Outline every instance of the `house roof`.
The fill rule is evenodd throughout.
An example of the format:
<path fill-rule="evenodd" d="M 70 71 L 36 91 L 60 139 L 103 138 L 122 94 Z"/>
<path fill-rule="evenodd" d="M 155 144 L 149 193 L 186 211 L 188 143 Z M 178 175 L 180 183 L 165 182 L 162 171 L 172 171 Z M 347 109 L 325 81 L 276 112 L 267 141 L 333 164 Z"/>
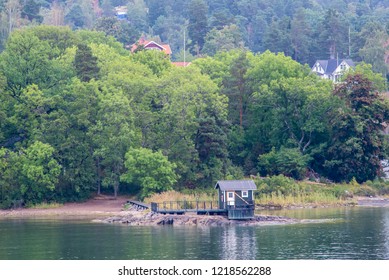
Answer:
<path fill-rule="evenodd" d="M 223 181 L 218 181 L 215 186 L 215 188 L 221 188 L 219 189 L 223 191 L 234 190 L 256 190 L 257 188 L 253 180 L 225 180 Z"/>
<path fill-rule="evenodd" d="M 173 65 L 180 67 L 186 67 L 190 65 L 192 63 L 190 62 L 172 62 Z"/>
<path fill-rule="evenodd" d="M 328 60 L 317 60 L 315 64 L 318 63 L 320 64 L 324 71 L 324 74 L 332 74 L 336 69 L 342 62 L 346 62 L 350 67 L 354 67 L 355 65 L 352 59 L 330 59 Z"/>
<path fill-rule="evenodd" d="M 133 52 L 139 47 L 137 46 L 143 45 L 145 49 L 158 49 L 171 56 L 172 52 L 169 44 L 162 44 L 157 43 L 154 41 L 145 40 L 144 38 L 141 38 L 136 44 L 132 45 L 131 50 L 131 52 Z"/>

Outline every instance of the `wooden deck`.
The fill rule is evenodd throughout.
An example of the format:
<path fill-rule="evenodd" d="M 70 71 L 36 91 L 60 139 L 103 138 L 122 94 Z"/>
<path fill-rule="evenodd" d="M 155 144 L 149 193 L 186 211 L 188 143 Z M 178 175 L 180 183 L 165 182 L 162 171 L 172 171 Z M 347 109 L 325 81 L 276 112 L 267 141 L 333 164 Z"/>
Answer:
<path fill-rule="evenodd" d="M 135 206 L 139 209 L 150 209 L 151 207 L 151 205 L 149 204 L 144 203 L 137 201 L 132 200 L 128 200 L 127 203 L 128 204 Z"/>
<path fill-rule="evenodd" d="M 156 213 L 166 214 L 183 215 L 186 213 L 195 213 L 198 215 L 223 215 L 228 216 L 228 219 L 251 219 L 254 215 L 254 211 L 255 207 L 254 204 L 236 207 L 237 206 L 228 206 L 227 209 L 220 209 L 218 203 L 214 201 L 171 201 L 160 203 L 154 203 L 148 204 L 137 201 L 132 200 L 128 200 L 127 203 L 134 206 L 139 210 L 148 209 Z"/>
<path fill-rule="evenodd" d="M 165 214 L 171 214 L 182 215 L 188 212 L 192 212 L 198 215 L 223 215 L 227 214 L 227 210 L 223 209 L 219 209 L 218 202 L 212 201 L 167 201 L 169 202 L 157 203 L 151 203 L 151 209 L 153 212 Z"/>

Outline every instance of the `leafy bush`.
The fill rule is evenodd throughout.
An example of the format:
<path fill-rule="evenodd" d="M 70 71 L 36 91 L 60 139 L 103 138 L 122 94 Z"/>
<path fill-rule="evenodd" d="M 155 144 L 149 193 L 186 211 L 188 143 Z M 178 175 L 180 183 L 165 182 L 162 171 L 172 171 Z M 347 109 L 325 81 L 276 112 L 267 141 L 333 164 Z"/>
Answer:
<path fill-rule="evenodd" d="M 259 156 L 258 161 L 258 167 L 262 175 L 276 175 L 283 174 L 283 175 L 297 179 L 303 179 L 305 175 L 309 159 L 309 156 L 301 154 L 301 152 L 296 148 L 288 148 L 282 147 L 278 152 L 273 148 L 269 153 L 265 154 Z"/>
<path fill-rule="evenodd" d="M 378 193 L 380 195 L 388 195 L 389 193 L 389 181 L 386 181 L 382 179 L 375 179 L 374 181 L 370 181 L 370 180 L 365 183 L 366 185 L 371 187 L 375 189 Z"/>
<path fill-rule="evenodd" d="M 361 196 L 370 196 L 372 197 L 377 195 L 378 193 L 379 192 L 375 189 L 369 186 L 365 185 L 361 185 L 360 187 L 355 188 L 354 192 L 353 190 L 354 195 Z"/>
<path fill-rule="evenodd" d="M 125 166 L 127 170 L 121 177 L 122 181 L 143 187 L 141 188 L 140 198 L 143 199 L 155 193 L 171 190 L 173 185 L 177 182 L 177 176 L 174 170 L 177 166 L 173 163 L 169 162 L 168 158 L 160 152 L 153 152 L 152 150 L 144 148 L 140 148 L 138 149 L 130 149 L 126 154 Z"/>
<path fill-rule="evenodd" d="M 296 181 L 283 175 L 276 175 L 278 176 L 267 177 L 263 179 L 255 181 L 258 187 L 258 192 L 259 194 L 263 194 L 280 193 L 284 195 L 295 193 L 299 189 L 299 185 L 296 182 Z"/>

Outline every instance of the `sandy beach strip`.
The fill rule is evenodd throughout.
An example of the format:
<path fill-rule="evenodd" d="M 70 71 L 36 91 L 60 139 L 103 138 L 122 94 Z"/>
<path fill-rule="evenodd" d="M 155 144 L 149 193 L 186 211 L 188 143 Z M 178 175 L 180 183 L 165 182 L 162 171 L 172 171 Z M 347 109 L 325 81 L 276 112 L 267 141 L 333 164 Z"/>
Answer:
<path fill-rule="evenodd" d="M 30 208 L 25 208 L 5 210 L 0 210 L 0 218 L 9 218 L 13 217 L 18 218 L 26 218 L 33 217 L 31 218 L 46 217 L 71 218 L 93 218 L 108 217 L 114 215 L 124 215 L 123 207 L 129 198 L 123 197 L 118 197 L 116 200 L 111 197 L 96 197 L 85 202 L 79 203 L 65 203 L 64 205 L 54 208 L 46 208 L 42 209 Z"/>

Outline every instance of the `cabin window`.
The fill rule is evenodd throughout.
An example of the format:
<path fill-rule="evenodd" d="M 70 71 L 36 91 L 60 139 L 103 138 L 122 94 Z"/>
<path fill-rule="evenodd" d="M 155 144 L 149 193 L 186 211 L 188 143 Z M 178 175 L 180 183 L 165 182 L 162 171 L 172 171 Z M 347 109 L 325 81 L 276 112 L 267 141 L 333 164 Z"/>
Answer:
<path fill-rule="evenodd" d="M 242 191 L 242 197 L 248 197 L 248 191 Z"/>
<path fill-rule="evenodd" d="M 228 198 L 233 198 L 234 197 L 234 193 L 232 192 L 228 192 Z"/>

